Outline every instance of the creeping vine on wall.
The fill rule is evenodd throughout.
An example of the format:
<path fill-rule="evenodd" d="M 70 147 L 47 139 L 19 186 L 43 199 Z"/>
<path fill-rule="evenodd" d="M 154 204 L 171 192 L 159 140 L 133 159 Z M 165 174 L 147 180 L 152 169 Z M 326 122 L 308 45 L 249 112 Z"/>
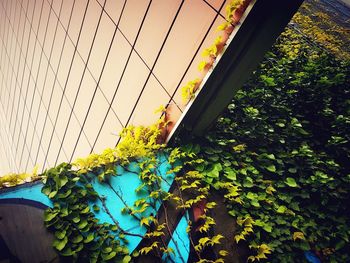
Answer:
<path fill-rule="evenodd" d="M 165 145 L 157 143 L 161 132 L 160 127 L 165 126 L 163 117 L 154 125 L 147 127 L 137 127 L 129 126 L 121 132 L 121 141 L 116 148 L 106 150 L 101 154 L 93 154 L 84 159 L 78 159 L 73 165 L 64 163 L 45 172 L 43 176 L 44 180 L 44 186 L 42 190 L 54 203 L 53 207 L 45 210 L 45 224 L 55 235 L 54 246 L 60 255 L 70 257 L 73 261 L 108 262 L 128 262 L 146 255 L 151 255 L 156 259 L 160 261 L 174 262 L 174 255 L 178 255 L 182 262 L 186 262 L 180 252 L 179 244 L 174 240 L 169 217 L 169 209 L 174 209 L 186 217 L 188 224 L 187 230 L 196 261 L 201 262 L 223 262 L 222 256 L 228 253 L 222 249 L 216 259 L 206 259 L 202 252 L 209 247 L 219 244 L 223 236 L 219 234 L 213 235 L 210 231 L 215 221 L 209 214 L 210 210 L 216 205 L 212 202 L 206 204 L 204 213 L 200 217 L 200 224 L 191 221 L 187 211 L 208 198 L 209 186 L 203 183 L 201 174 L 197 171 L 188 169 L 194 165 L 205 161 L 196 157 L 194 152 L 181 151 L 179 148 L 165 149 Z M 147 231 L 145 235 L 141 235 L 129 232 L 122 228 L 114 216 L 109 211 L 105 203 L 109 197 L 101 196 L 94 190 L 93 181 L 97 178 L 100 183 L 108 185 L 111 176 L 118 176 L 116 167 L 120 166 L 127 170 L 130 164 L 136 165 L 138 169 L 134 171 L 128 170 L 137 174 L 142 183 L 134 190 L 141 197 L 131 205 L 124 200 L 125 207 L 121 210 L 124 215 L 137 220 Z M 167 183 L 159 171 L 160 162 L 158 157 L 161 151 L 168 156 L 169 169 L 167 175 L 177 174 L 174 184 L 175 191 L 169 192 L 163 190 L 160 184 Z M 128 237 L 137 236 L 143 239 L 143 246 L 132 253 L 127 249 Z M 114 224 L 100 223 L 95 217 L 93 212 L 97 212 L 101 209 L 108 213 Z M 175 249 L 168 247 L 167 235 L 175 244 Z M 156 213 L 159 208 L 163 211 L 164 217 Z M 197 238 L 196 232 L 202 233 L 203 237 Z"/>
<path fill-rule="evenodd" d="M 221 32 L 219 36 L 215 39 L 212 45 L 204 49 L 202 53 L 204 60 L 199 63 L 198 67 L 199 71 L 208 72 L 212 67 L 216 59 L 223 51 L 227 40 L 235 27 L 239 22 L 244 12 L 251 0 L 232 0 L 226 5 L 225 10 L 225 22 L 218 26 L 217 30 Z M 202 82 L 202 78 L 196 78 L 196 79 L 189 81 L 186 85 L 181 88 L 181 93 L 183 101 L 187 103 L 195 97 L 195 94 Z"/>
<path fill-rule="evenodd" d="M 38 166 L 35 166 L 32 172 L 33 173 L 18 173 L 20 174 L 14 173 L 6 174 L 0 177 L 0 188 L 11 187 L 30 182 L 36 181 L 41 179 L 41 178 L 38 174 Z"/>
<path fill-rule="evenodd" d="M 215 225 L 228 222 L 216 222 L 213 210 L 218 204 L 209 200 L 214 192 L 224 200 L 232 221 L 236 221 L 237 229 L 226 229 L 235 232 L 232 242 L 246 245 L 249 255 L 245 258 L 249 261 L 278 262 L 304 262 L 311 251 L 325 262 L 346 262 L 349 257 L 350 220 L 348 215 L 350 194 L 349 160 L 350 108 L 349 60 L 338 60 L 329 52 L 312 44 L 311 39 L 292 28 L 288 28 L 265 58 L 253 77 L 237 95 L 205 139 L 181 135 L 178 139 L 179 147 L 171 148 L 159 143 L 162 127 L 167 126 L 164 118 L 151 127 L 129 127 L 122 131 L 122 142 L 115 149 L 107 149 L 101 154 L 93 154 L 72 164 L 62 164 L 45 172 L 43 191 L 55 204 L 45 212 L 45 224 L 55 235 L 54 247 L 62 255 L 81 262 L 119 262 L 142 261 L 144 255 L 152 255 L 154 259 L 173 262 L 173 254 L 179 254 L 179 248 L 172 249 L 167 246 L 166 235 L 173 239 L 169 215 L 173 208 L 185 215 L 188 222 L 187 230 L 195 262 L 230 262 L 229 251 L 224 250 L 214 251 L 215 255 L 208 256 L 207 250 L 222 245 L 226 233 L 214 233 Z M 108 184 L 111 176 L 117 176 L 116 166 L 120 165 L 126 169 L 132 161 L 138 166 L 138 175 L 142 183 L 135 191 L 145 193 L 132 205 L 126 205 L 123 209 L 125 216 L 135 218 L 146 231 L 143 246 L 133 253 L 127 249 L 128 237 L 136 235 L 121 228 L 117 219 L 109 214 L 114 224 L 100 223 L 94 214 L 103 209 L 108 213 L 105 203 L 107 197 L 98 195 L 91 182 L 97 178 L 101 184 Z M 157 157 L 160 152 L 166 153 L 170 167 L 169 174 L 176 174 L 174 191 L 166 192 L 160 188 L 165 179 L 159 173 L 159 161 Z M 6 186 L 25 181 L 28 175 L 18 177 L 11 175 L 1 180 Z M 196 220 L 189 218 L 186 212 L 195 207 L 203 208 Z M 150 214 L 158 204 L 166 216 L 162 218 L 157 214 Z M 193 96 L 198 81 L 191 83 L 186 93 Z M 209 55 L 216 50 L 212 47 L 206 51 Z M 232 22 L 221 27 L 225 31 Z M 193 141 L 187 144 L 188 137 Z M 231 9 L 237 10 L 234 4 Z"/>
<path fill-rule="evenodd" d="M 286 262 L 305 262 L 306 258 L 316 256 L 324 262 L 345 262 L 349 259 L 350 220 L 349 216 L 350 180 L 350 150 L 349 146 L 350 125 L 349 112 L 350 80 L 349 62 L 345 55 L 341 60 L 332 54 L 335 50 L 327 50 L 313 43 L 311 39 L 292 27 L 287 29 L 267 55 L 252 78 L 236 96 L 225 112 L 205 138 L 190 138 L 191 142 L 197 141 L 198 145 L 189 145 L 190 148 L 198 147 L 197 156 L 206 161 L 194 167 L 203 175 L 203 180 L 220 192 L 225 200 L 227 208 L 238 225 L 234 239 L 239 244 L 246 244 L 250 249 L 248 261 Z M 179 145 L 183 145 L 190 135 L 180 136 Z"/>

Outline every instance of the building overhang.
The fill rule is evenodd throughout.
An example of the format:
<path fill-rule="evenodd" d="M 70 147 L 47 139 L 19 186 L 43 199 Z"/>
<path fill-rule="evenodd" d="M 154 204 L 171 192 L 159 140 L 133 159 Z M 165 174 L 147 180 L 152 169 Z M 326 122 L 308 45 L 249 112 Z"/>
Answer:
<path fill-rule="evenodd" d="M 207 74 L 203 80 L 201 86 L 196 93 L 194 99 L 190 101 L 172 130 L 169 134 L 167 141 L 171 140 L 177 132 L 183 128 L 196 135 L 201 135 L 209 128 L 231 101 L 236 93 L 251 75 L 253 71 L 261 61 L 264 55 L 271 47 L 278 36 L 279 36 L 293 16 L 297 11 L 303 0 L 286 1 L 274 0 L 257 0 L 250 3 L 242 17 L 238 26 L 236 26 L 226 44 L 226 47 L 223 53 L 217 57 L 213 67 Z"/>

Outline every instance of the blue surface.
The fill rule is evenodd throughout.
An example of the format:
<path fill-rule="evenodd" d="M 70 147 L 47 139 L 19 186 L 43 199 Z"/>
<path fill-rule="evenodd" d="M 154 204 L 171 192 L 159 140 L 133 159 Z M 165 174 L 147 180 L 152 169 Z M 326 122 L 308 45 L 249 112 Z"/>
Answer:
<path fill-rule="evenodd" d="M 190 242 L 188 234 L 186 231 L 188 224 L 187 225 L 188 218 L 188 214 L 186 211 L 186 214 L 182 217 L 175 230 L 173 234 L 173 238 L 169 241 L 168 247 L 172 248 L 175 253 L 175 256 L 174 254 L 170 254 L 170 256 L 174 262 L 178 263 L 183 262 L 187 262 L 188 260 L 189 254 Z M 165 257 L 162 259 L 166 262 L 171 262 L 170 259 L 165 259 Z"/>
<path fill-rule="evenodd" d="M 95 177 L 92 183 L 93 187 L 100 196 L 105 198 L 105 204 L 107 208 L 112 215 L 119 223 L 122 228 L 127 231 L 136 234 L 144 235 L 147 229 L 141 225 L 134 217 L 120 213 L 125 206 L 123 202 L 132 207 L 135 201 L 141 198 L 145 198 L 149 195 L 142 191 L 137 194 L 134 190 L 142 184 L 138 176 L 139 169 L 136 163 L 132 163 L 125 169 L 120 166 L 115 167 L 117 176 L 112 176 L 110 180 L 110 184 L 100 183 Z M 42 183 L 32 184 L 24 185 L 7 192 L 0 193 L 0 199 L 19 198 L 31 200 L 39 202 L 47 206 L 52 207 L 53 205 L 51 201 L 45 194 L 41 193 Z M 179 256 L 186 258 L 186 263 L 188 256 L 189 241 L 186 231 L 187 221 L 184 215 L 177 227 L 169 246 L 174 249 L 176 256 L 174 256 L 175 262 L 182 262 Z M 161 183 L 161 189 L 168 192 L 174 179 L 174 174 L 166 174 L 171 167 L 168 163 L 165 155 L 161 154 L 158 156 L 159 164 L 156 173 L 160 175 L 163 179 Z M 99 200 L 90 204 L 91 208 L 95 204 L 101 208 L 100 212 L 93 212 L 100 223 L 109 223 L 113 224 L 113 221 L 103 208 Z M 141 241 L 141 237 L 127 236 L 129 243 L 127 244 L 129 251 L 133 251 Z M 149 207 L 142 215 L 146 217 L 153 213 L 155 215 L 160 206 L 160 203 L 156 203 L 156 209 Z M 174 241 L 179 245 L 180 251 L 175 248 Z"/>
<path fill-rule="evenodd" d="M 308 262 L 313 263 L 321 263 L 321 262 L 317 256 L 311 251 L 306 251 L 304 252 L 305 258 L 306 258 Z"/>
<path fill-rule="evenodd" d="M 47 206 L 52 207 L 53 205 L 51 201 L 45 194 L 41 193 L 41 190 L 43 186 L 43 184 L 39 183 L 37 184 L 28 184 L 28 186 L 26 186 L 22 185 L 22 186 L 17 188 L 15 187 L 11 188 L 14 190 L 8 191 L 9 192 L 0 193 L 0 199 L 18 198 L 36 201 L 41 203 Z"/>

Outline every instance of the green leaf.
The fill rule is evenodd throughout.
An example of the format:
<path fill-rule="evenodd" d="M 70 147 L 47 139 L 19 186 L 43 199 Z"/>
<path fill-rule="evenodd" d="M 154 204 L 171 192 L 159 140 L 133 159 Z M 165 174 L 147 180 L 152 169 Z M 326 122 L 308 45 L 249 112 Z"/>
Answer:
<path fill-rule="evenodd" d="M 60 255 L 65 256 L 72 256 L 74 253 L 70 247 L 67 247 L 61 251 L 60 254 Z"/>
<path fill-rule="evenodd" d="M 64 248 L 68 241 L 68 239 L 66 235 L 64 238 L 60 240 L 61 239 L 55 239 L 53 243 L 53 247 L 54 247 L 59 251 L 60 251 Z"/>
<path fill-rule="evenodd" d="M 114 251 L 112 251 L 112 252 L 108 254 L 104 254 L 104 252 L 102 255 L 102 259 L 107 261 L 108 260 L 109 260 L 115 257 L 116 256 L 116 252 Z"/>
<path fill-rule="evenodd" d="M 219 172 L 217 170 L 213 169 L 205 174 L 207 175 L 205 176 L 212 178 L 218 178 L 219 176 Z"/>
<path fill-rule="evenodd" d="M 303 242 L 299 242 L 301 243 L 299 244 L 301 249 L 305 251 L 307 251 L 311 249 L 309 243 L 305 241 L 301 241 Z"/>
<path fill-rule="evenodd" d="M 60 177 L 60 183 L 61 187 L 62 187 L 67 184 L 68 180 L 67 176 L 64 176 Z"/>
<path fill-rule="evenodd" d="M 288 172 L 292 173 L 296 173 L 297 171 L 297 169 L 295 168 L 290 168 L 289 167 Z"/>
<path fill-rule="evenodd" d="M 260 207 L 260 202 L 259 204 L 258 200 L 254 199 L 252 200 L 250 201 L 252 202 L 250 202 L 252 206 L 256 207 Z"/>
<path fill-rule="evenodd" d="M 85 197 L 87 193 L 87 190 L 86 189 L 82 189 L 78 191 L 83 197 Z"/>
<path fill-rule="evenodd" d="M 78 223 L 80 221 L 80 217 L 78 215 L 76 218 L 75 216 L 72 220 L 74 223 Z"/>
<path fill-rule="evenodd" d="M 328 179 L 329 178 L 328 175 L 320 171 L 316 171 L 315 174 L 316 176 L 324 179 Z"/>
<path fill-rule="evenodd" d="M 274 173 L 275 171 L 276 173 L 276 169 L 275 164 L 274 166 L 273 164 L 268 166 L 265 168 L 269 171 Z"/>
<path fill-rule="evenodd" d="M 66 230 L 61 230 L 63 231 L 56 231 L 55 233 L 55 237 L 58 239 L 63 239 L 66 235 Z"/>
<path fill-rule="evenodd" d="M 63 193 L 58 194 L 57 197 L 60 199 L 64 199 L 68 197 L 71 193 L 72 192 L 71 189 L 69 189 Z"/>
<path fill-rule="evenodd" d="M 82 229 L 87 226 L 88 223 L 87 220 L 84 220 L 80 222 L 77 227 L 80 229 Z"/>
<path fill-rule="evenodd" d="M 90 207 L 88 206 L 86 207 L 80 211 L 80 213 L 85 214 L 89 212 L 90 211 Z"/>
<path fill-rule="evenodd" d="M 240 173 L 244 175 L 247 176 L 247 169 L 243 168 L 239 170 L 239 174 Z"/>
<path fill-rule="evenodd" d="M 248 176 L 246 177 L 245 178 L 243 184 L 244 187 L 250 188 L 254 186 L 253 181 L 254 180 L 250 177 Z"/>
<path fill-rule="evenodd" d="M 236 181 L 237 180 L 236 173 L 234 170 L 230 169 L 225 169 L 225 177 L 230 180 L 232 181 Z"/>
<path fill-rule="evenodd" d="M 286 212 L 287 208 L 286 206 L 279 206 L 277 210 L 277 213 L 281 213 L 281 214 Z"/>
<path fill-rule="evenodd" d="M 47 210 L 46 210 L 44 214 L 44 221 L 47 222 L 48 222 L 55 218 L 58 214 L 58 212 L 51 212 Z"/>
<path fill-rule="evenodd" d="M 93 205 L 93 209 L 95 212 L 99 212 L 100 211 L 100 207 L 96 205 Z"/>
<path fill-rule="evenodd" d="M 103 253 L 109 253 L 113 250 L 112 249 L 111 247 L 107 247 L 103 248 L 102 252 L 103 250 Z"/>
<path fill-rule="evenodd" d="M 111 226 L 110 230 L 113 231 L 117 231 L 119 229 L 117 225 L 112 225 L 114 226 Z"/>
<path fill-rule="evenodd" d="M 222 167 L 221 163 L 215 163 L 213 169 L 214 170 L 218 171 L 218 172 L 222 171 L 223 168 Z"/>
<path fill-rule="evenodd" d="M 60 213 L 61 211 L 61 216 L 66 217 L 64 216 L 68 216 L 69 212 L 67 207 L 63 207 L 62 209 L 61 207 Z"/>
<path fill-rule="evenodd" d="M 129 263 L 131 260 L 131 256 L 127 255 L 123 258 L 123 261 L 121 262 L 125 263 Z"/>
<path fill-rule="evenodd" d="M 56 196 L 57 192 L 58 191 L 54 191 L 50 192 L 51 193 L 47 196 L 51 199 Z"/>
<path fill-rule="evenodd" d="M 270 233 L 272 232 L 272 226 L 269 224 L 264 224 L 262 228 L 267 232 Z"/>
<path fill-rule="evenodd" d="M 89 233 L 84 240 L 84 243 L 88 243 L 94 240 L 94 234 L 93 233 Z"/>
<path fill-rule="evenodd" d="M 248 199 L 252 200 L 257 199 L 258 195 L 254 193 L 250 192 L 248 192 L 246 196 Z"/>
<path fill-rule="evenodd" d="M 82 235 L 78 235 L 74 237 L 73 236 L 72 241 L 74 243 L 79 243 L 83 240 L 83 236 Z"/>
<path fill-rule="evenodd" d="M 268 159 L 273 160 L 275 160 L 276 159 L 274 154 L 268 154 L 266 155 Z"/>
<path fill-rule="evenodd" d="M 335 250 L 339 250 L 343 248 L 346 244 L 347 243 L 343 240 L 341 240 L 337 242 L 335 246 Z"/>
<path fill-rule="evenodd" d="M 288 177 L 287 177 L 285 181 L 286 184 L 291 187 L 298 187 L 298 186 L 294 178 Z"/>
<path fill-rule="evenodd" d="M 48 194 L 50 194 L 52 189 L 51 188 L 49 185 L 45 185 L 42 189 L 41 192 L 48 196 L 50 195 Z"/>

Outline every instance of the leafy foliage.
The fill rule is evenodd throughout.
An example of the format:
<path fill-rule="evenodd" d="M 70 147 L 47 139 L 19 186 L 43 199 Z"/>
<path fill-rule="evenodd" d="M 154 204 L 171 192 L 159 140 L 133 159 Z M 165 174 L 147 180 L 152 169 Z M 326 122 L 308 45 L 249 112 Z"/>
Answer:
<path fill-rule="evenodd" d="M 350 221 L 348 215 L 350 195 L 349 139 L 350 133 L 349 62 L 339 60 L 322 48 L 313 46 L 312 41 L 304 36 L 315 34 L 318 42 L 339 56 L 342 52 L 333 45 L 339 44 L 336 39 L 319 33 L 319 28 L 302 28 L 303 34 L 290 28 L 286 30 L 245 87 L 240 91 L 211 131 L 205 138 L 195 138 L 199 144 L 182 145 L 189 138 L 179 138 L 180 147 L 165 149 L 163 144 L 159 144 L 162 127 L 166 126 L 164 119 L 149 127 L 127 127 L 121 134 L 122 140 L 115 149 L 107 149 L 101 154 L 93 154 L 83 159 L 79 159 L 72 165 L 64 163 L 45 172 L 43 191 L 55 204 L 45 212 L 45 224 L 55 235 L 53 246 L 62 255 L 81 262 L 129 262 L 134 257 L 151 254 L 157 258 L 172 261 L 172 255 L 180 252 L 180 248 L 172 249 L 167 247 L 164 237 L 168 233 L 172 238 L 167 216 L 169 206 L 173 206 L 184 214 L 194 207 L 203 207 L 199 218 L 200 224 L 187 218 L 188 224 L 187 230 L 197 262 L 223 262 L 228 252 L 221 249 L 214 259 L 207 259 L 204 251 L 220 244 L 225 235 L 212 233 L 216 223 L 211 211 L 217 204 L 209 201 L 212 191 L 221 193 L 230 214 L 237 223 L 237 229 L 233 240 L 237 243 L 248 242 L 250 251 L 247 261 L 304 262 L 304 251 L 313 250 L 325 261 L 336 262 L 345 262 L 349 256 Z M 134 160 L 137 164 L 142 184 L 134 190 L 138 193 L 145 193 L 131 206 L 126 204 L 122 211 L 127 216 L 135 218 L 148 231 L 144 237 L 149 242 L 130 256 L 126 246 L 129 233 L 120 227 L 117 220 L 109 215 L 115 224 L 100 224 L 94 215 L 102 209 L 109 213 L 104 204 L 105 198 L 98 195 L 91 183 L 94 177 L 107 184 L 110 176 L 116 176 L 116 165 L 126 166 Z M 160 163 L 157 157 L 161 151 L 167 152 L 170 168 L 168 175 L 177 174 L 174 193 L 163 192 L 161 185 L 165 181 L 158 171 Z M 234 0 L 227 6 L 227 20 L 218 30 L 233 30 L 249 1 Z M 30 175 L 9 175 L 1 179 L 0 184 L 7 186 L 25 182 Z M 223 49 L 223 41 L 220 36 L 212 46 L 205 50 L 204 55 L 214 59 Z M 183 88 L 183 98 L 192 99 L 201 79 L 196 79 Z M 154 214 L 156 205 L 160 203 L 165 215 L 165 222 L 161 222 L 158 214 Z M 199 70 L 208 70 L 214 61 L 203 61 Z M 297 15 L 295 20 L 305 27 L 309 20 Z"/>
<path fill-rule="evenodd" d="M 350 25 L 349 20 L 345 21 L 333 17 L 335 17 L 331 10 L 327 10 L 330 8 L 320 1 L 314 0 L 309 0 L 302 5 L 298 13 L 293 17 L 293 21 L 298 29 L 299 33 L 303 34 L 310 38 L 315 43 L 323 47 L 341 59 L 350 59 L 350 33 L 348 29 Z"/>
<path fill-rule="evenodd" d="M 38 166 L 35 166 L 32 172 L 33 173 L 22 173 L 18 174 L 14 173 L 7 174 L 0 177 L 0 189 L 6 187 L 10 187 L 22 184 L 28 182 L 30 182 L 35 181 L 40 179 L 40 177 L 37 172 L 38 168 Z"/>
<path fill-rule="evenodd" d="M 54 207 L 45 210 L 45 225 L 56 234 L 53 245 L 61 255 L 71 257 L 73 261 L 108 262 L 128 262 L 132 259 L 126 246 L 128 241 L 126 237 L 133 234 L 122 229 L 117 221 L 108 210 L 105 204 L 106 197 L 102 197 L 94 190 L 92 182 L 96 176 L 101 183 L 108 183 L 110 176 L 116 176 L 116 165 L 126 165 L 133 161 L 137 161 L 141 171 L 139 176 L 144 183 L 134 191 L 139 192 L 144 188 L 161 191 L 160 186 L 160 177 L 155 170 L 160 161 L 156 158 L 160 149 L 164 148 L 163 144 L 158 143 L 162 128 L 165 124 L 163 116 L 153 125 L 145 127 L 141 126 L 136 127 L 130 126 L 124 129 L 120 135 L 122 139 L 115 149 L 107 149 L 101 154 L 92 154 L 83 159 L 79 159 L 72 165 L 64 163 L 45 172 L 43 178 L 44 186 L 42 190 L 54 203 Z M 145 237 L 163 236 L 161 231 L 164 227 L 147 211 L 151 208 L 155 208 L 155 203 L 162 197 L 158 194 L 157 198 L 141 198 L 135 202 L 134 207 L 127 206 L 123 209 L 125 213 L 139 220 L 141 226 L 146 226 L 149 230 L 155 226 L 154 231 L 150 231 Z M 92 211 L 98 213 L 101 209 L 98 204 L 102 204 L 103 209 L 111 218 L 115 224 L 99 223 Z M 158 246 L 156 241 L 149 247 L 143 247 L 140 253 L 147 253 Z"/>
<path fill-rule="evenodd" d="M 146 127 L 136 127 L 130 126 L 124 129 L 121 134 L 122 140 L 115 149 L 107 149 L 101 154 L 93 154 L 84 159 L 78 159 L 73 166 L 67 163 L 63 163 L 45 172 L 43 176 L 44 186 L 42 190 L 54 203 L 53 208 L 48 208 L 45 212 L 45 225 L 55 234 L 54 247 L 60 255 L 69 257 L 75 262 L 128 262 L 134 258 L 150 254 L 156 258 L 173 262 L 172 255 L 178 255 L 183 259 L 178 246 L 174 241 L 176 249 L 169 248 L 164 237 L 166 233 L 173 239 L 171 231 L 169 229 L 168 204 L 188 215 L 187 210 L 208 198 L 208 187 L 202 183 L 202 175 L 195 171 L 186 170 L 181 161 L 195 156 L 195 154 L 181 151 L 177 148 L 173 149 L 164 149 L 164 144 L 159 144 L 160 128 L 165 124 L 162 117 L 156 124 Z M 94 189 L 93 183 L 96 176 L 100 183 L 108 185 L 110 176 L 117 176 L 116 166 L 126 167 L 132 162 L 137 168 L 134 173 L 138 174 L 142 184 L 134 190 L 140 196 L 132 205 L 128 205 L 121 194 L 116 193 L 125 205 L 121 212 L 126 216 L 130 216 L 139 221 L 141 227 L 146 227 L 147 233 L 143 236 L 128 232 L 121 228 L 117 220 L 109 211 L 105 204 L 107 197 L 99 196 Z M 197 242 L 191 237 L 191 243 L 196 252 L 199 262 L 215 262 L 211 260 L 206 260 L 201 254 L 204 249 L 219 244 L 223 236 L 210 234 L 211 227 L 216 224 L 214 219 L 207 214 L 216 204 L 212 202 L 206 205 L 205 212 L 201 217 L 202 224 L 198 230 L 206 236 Z M 183 177 L 176 177 L 176 185 L 177 193 L 166 192 L 161 188 L 162 183 L 167 183 L 159 171 L 161 150 L 169 155 L 168 162 L 171 167 L 166 176 L 172 176 L 176 173 L 184 173 Z M 127 248 L 128 236 L 136 236 L 148 241 L 141 248 L 130 256 Z M 93 213 L 98 213 L 102 209 L 106 212 L 114 224 L 100 223 Z M 159 215 L 156 210 L 160 203 L 165 217 L 165 222 L 160 222 Z M 187 217 L 189 225 L 188 234 L 192 236 L 197 230 L 191 230 L 192 221 Z M 185 165 L 204 162 L 200 158 L 193 161 L 184 162 Z"/>
<path fill-rule="evenodd" d="M 164 144 L 158 143 L 162 128 L 166 126 L 166 123 L 163 116 L 154 124 L 146 127 L 144 126 L 129 126 L 123 129 L 120 135 L 122 139 L 120 143 L 114 148 L 107 148 L 100 154 L 91 154 L 85 158 L 78 158 L 73 164 L 78 170 L 78 174 L 83 174 L 88 172 L 92 172 L 96 173 L 100 181 L 103 181 L 115 173 L 115 165 L 118 163 L 124 165 L 128 164 L 130 161 L 152 155 L 160 149 L 164 148 Z"/>
<path fill-rule="evenodd" d="M 44 181 L 45 185 L 41 191 L 48 196 L 54 203 L 53 208 L 48 208 L 45 212 L 45 225 L 54 233 L 55 239 L 52 246 L 63 256 L 70 257 L 73 261 L 88 262 L 106 262 L 111 260 L 118 261 L 129 262 L 129 252 L 125 244 L 127 242 L 124 235 L 124 231 L 120 229 L 118 225 L 114 225 L 106 223 L 99 223 L 91 209 L 99 210 L 99 208 L 95 203 L 92 208 L 90 205 L 101 199 L 90 183 L 91 179 L 91 174 L 79 174 L 75 171 L 71 169 L 71 164 L 63 163 L 45 172 Z"/>
<path fill-rule="evenodd" d="M 229 36 L 232 32 L 234 28 L 238 23 L 243 13 L 251 0 L 231 0 L 225 7 L 225 22 L 218 26 L 218 31 L 221 31 L 221 34 L 217 36 L 211 45 L 202 51 L 202 56 L 207 59 L 200 62 L 198 66 L 198 71 L 204 71 L 205 73 L 209 71 L 218 55 L 222 53 L 227 40 Z M 202 78 L 196 78 L 196 79 L 189 81 L 186 85 L 181 88 L 181 93 L 183 101 L 186 103 L 191 100 L 194 99 L 196 90 L 198 89 L 202 81 Z"/>
<path fill-rule="evenodd" d="M 187 102 L 189 100 L 194 98 L 196 90 L 197 90 L 200 84 L 200 79 L 196 78 L 198 79 L 192 80 L 194 81 L 189 81 L 181 90 L 182 94 L 182 98 L 184 102 Z M 203 68 L 205 67 L 206 63 L 205 61 L 203 67 Z"/>
<path fill-rule="evenodd" d="M 350 220 L 348 215 L 350 195 L 350 150 L 349 146 L 350 134 L 350 83 L 349 61 L 340 60 L 324 49 L 313 45 L 311 41 L 290 27 L 280 38 L 261 64 L 251 80 L 237 93 L 236 97 L 205 138 L 191 138 L 199 144 L 183 146 L 186 150 L 196 148 L 197 156 L 204 161 L 199 164 L 194 164 L 195 170 L 202 174 L 205 182 L 213 188 L 220 191 L 225 199 L 229 212 L 236 220 L 238 226 L 235 242 L 247 242 L 251 251 L 250 261 L 262 260 L 266 259 L 270 262 L 304 262 L 304 251 L 313 250 L 325 261 L 334 262 L 345 262 L 349 257 Z M 179 144 L 184 144 L 189 136 L 184 134 L 179 140 Z"/>

